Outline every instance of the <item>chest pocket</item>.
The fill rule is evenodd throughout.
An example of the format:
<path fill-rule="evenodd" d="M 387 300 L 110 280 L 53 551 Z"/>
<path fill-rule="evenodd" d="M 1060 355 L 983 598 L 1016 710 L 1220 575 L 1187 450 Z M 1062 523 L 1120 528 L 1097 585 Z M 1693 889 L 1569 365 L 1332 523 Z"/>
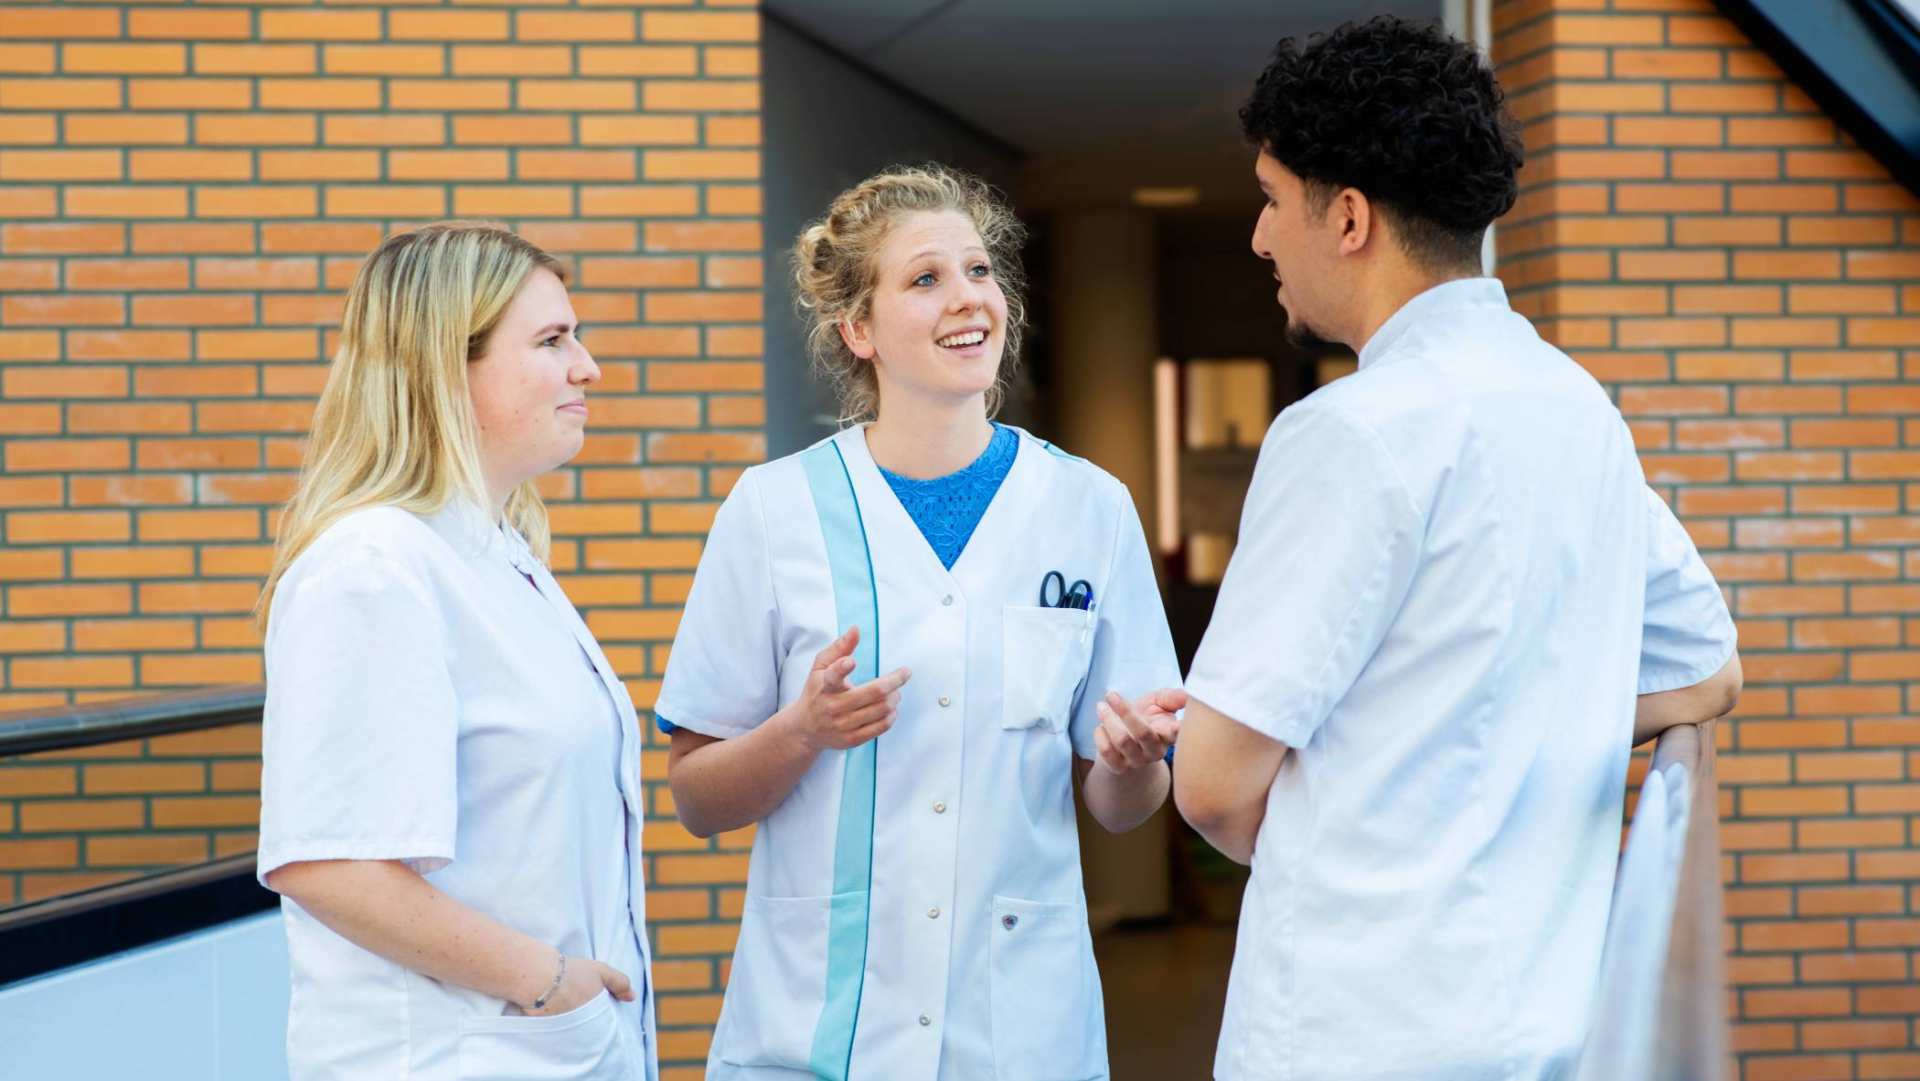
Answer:
<path fill-rule="evenodd" d="M 1056 733 L 1068 729 L 1076 692 L 1086 673 L 1091 655 L 1095 614 L 1090 610 L 1008 605 L 1004 607 L 1002 657 L 1003 685 L 1002 728 L 1021 729 L 1043 727 Z"/>

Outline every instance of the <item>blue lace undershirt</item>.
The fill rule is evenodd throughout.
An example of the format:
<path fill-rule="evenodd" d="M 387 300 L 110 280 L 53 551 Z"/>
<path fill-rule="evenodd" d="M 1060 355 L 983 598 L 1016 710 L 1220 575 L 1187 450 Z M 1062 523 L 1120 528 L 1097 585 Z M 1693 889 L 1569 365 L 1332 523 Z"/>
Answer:
<path fill-rule="evenodd" d="M 996 424 L 989 445 L 975 461 L 958 471 L 938 478 L 914 479 L 880 468 L 880 472 L 945 568 L 951 570 L 1012 466 L 1018 450 L 1018 437 L 1012 429 Z"/>

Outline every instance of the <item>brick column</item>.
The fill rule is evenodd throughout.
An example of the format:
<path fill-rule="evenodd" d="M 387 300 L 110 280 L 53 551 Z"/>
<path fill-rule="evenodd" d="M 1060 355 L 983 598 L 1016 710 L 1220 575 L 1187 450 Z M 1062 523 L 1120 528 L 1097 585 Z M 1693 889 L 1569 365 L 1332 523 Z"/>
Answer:
<path fill-rule="evenodd" d="M 574 301 L 605 374 L 585 452 L 549 481 L 556 571 L 645 709 L 650 706 L 712 511 L 745 465 L 763 457 L 758 17 L 751 0 L 628 1 L 589 7 L 344 4 L 321 7 L 83 4 L 0 8 L 0 710 L 261 678 L 250 612 L 270 556 L 275 509 L 291 490 L 346 289 L 361 259 L 387 232 L 446 215 L 502 219 L 572 264 Z M 191 735 L 0 765 L 0 905 L 250 848 L 257 807 L 257 731 Z M 645 756 L 656 816 L 648 835 L 669 1077 L 698 1078 L 746 867 L 739 839 L 697 842 L 674 824 L 657 736 Z"/>
<path fill-rule="evenodd" d="M 1734 721 L 1721 727 L 1722 826 L 1734 1044 L 1745 1080 L 1920 1077 L 1913 957 L 1920 935 L 1920 725 L 1920 548 L 1920 284 L 1920 201 L 1894 181 L 1706 0 L 1511 0 L 1495 5 L 1496 59 L 1530 150 L 1520 203 L 1500 229 L 1500 270 L 1520 309 L 1607 385 L 1634 429 L 1649 478 L 1680 514 L 1727 590 L 1740 630 L 1748 686 Z"/>

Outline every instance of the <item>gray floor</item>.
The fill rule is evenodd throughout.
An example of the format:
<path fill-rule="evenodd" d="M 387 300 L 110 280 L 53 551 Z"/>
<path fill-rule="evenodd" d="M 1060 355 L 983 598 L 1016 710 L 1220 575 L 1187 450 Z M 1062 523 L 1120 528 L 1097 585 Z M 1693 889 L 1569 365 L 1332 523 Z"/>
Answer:
<path fill-rule="evenodd" d="M 1095 936 L 1095 949 L 1105 992 L 1111 1081 L 1206 1081 L 1210 1077 L 1233 946 L 1233 925 L 1187 925 L 1165 927 L 1116 929 Z"/>

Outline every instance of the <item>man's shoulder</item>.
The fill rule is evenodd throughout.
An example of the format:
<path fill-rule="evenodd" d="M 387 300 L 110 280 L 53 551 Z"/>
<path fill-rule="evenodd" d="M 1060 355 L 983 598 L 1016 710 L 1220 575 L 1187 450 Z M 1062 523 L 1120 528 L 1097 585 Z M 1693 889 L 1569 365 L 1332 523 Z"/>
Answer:
<path fill-rule="evenodd" d="M 1316 390 L 1294 405 L 1325 410 L 1372 429 L 1396 444 L 1411 435 L 1417 444 L 1448 430 L 1524 425 L 1546 415 L 1583 419 L 1618 418 L 1618 410 L 1602 386 L 1587 369 L 1562 350 L 1536 337 L 1503 341 L 1497 347 L 1482 349 L 1448 339 L 1411 341 L 1380 360 Z"/>
<path fill-rule="evenodd" d="M 1409 373 L 1362 370 L 1318 388 L 1284 409 L 1276 422 L 1275 431 L 1289 431 L 1293 437 L 1334 451 L 1338 445 L 1358 441 L 1386 446 L 1393 441 L 1388 438 L 1403 417 L 1421 405 L 1422 397 L 1408 382 Z"/>

